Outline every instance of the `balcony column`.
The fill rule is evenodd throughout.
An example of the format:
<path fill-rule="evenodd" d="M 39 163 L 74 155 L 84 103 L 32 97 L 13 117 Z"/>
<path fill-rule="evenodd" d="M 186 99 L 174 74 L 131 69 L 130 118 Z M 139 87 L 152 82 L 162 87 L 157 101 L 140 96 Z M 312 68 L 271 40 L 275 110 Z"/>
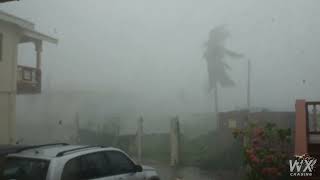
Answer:
<path fill-rule="evenodd" d="M 36 58 L 36 67 L 37 69 L 41 69 L 42 58 L 41 54 L 42 52 L 42 41 L 39 41 L 35 42 Z"/>

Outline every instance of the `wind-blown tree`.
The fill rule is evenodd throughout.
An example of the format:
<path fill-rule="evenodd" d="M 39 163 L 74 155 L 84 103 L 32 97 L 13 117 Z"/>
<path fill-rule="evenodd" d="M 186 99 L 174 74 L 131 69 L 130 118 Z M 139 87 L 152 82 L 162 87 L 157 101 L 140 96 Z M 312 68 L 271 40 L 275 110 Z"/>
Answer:
<path fill-rule="evenodd" d="M 230 34 L 227 29 L 223 26 L 218 26 L 210 31 L 209 35 L 209 39 L 206 43 L 206 49 L 204 53 L 204 58 L 206 59 L 208 72 L 209 86 L 209 93 L 214 90 L 214 98 L 215 112 L 218 118 L 219 107 L 217 102 L 219 102 L 218 97 L 218 84 L 222 87 L 231 87 L 235 85 L 235 82 L 231 78 L 228 73 L 231 68 L 225 61 L 227 57 L 232 58 L 242 58 L 243 55 L 230 50 L 225 47 L 225 43 Z"/>

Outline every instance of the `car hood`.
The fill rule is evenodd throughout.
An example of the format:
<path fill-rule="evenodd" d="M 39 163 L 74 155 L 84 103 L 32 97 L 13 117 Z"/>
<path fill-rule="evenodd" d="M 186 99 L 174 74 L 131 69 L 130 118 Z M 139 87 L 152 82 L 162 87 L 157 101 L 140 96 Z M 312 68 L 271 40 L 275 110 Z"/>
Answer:
<path fill-rule="evenodd" d="M 143 171 L 154 171 L 156 170 L 152 167 L 143 165 L 143 167 L 142 165 Z"/>

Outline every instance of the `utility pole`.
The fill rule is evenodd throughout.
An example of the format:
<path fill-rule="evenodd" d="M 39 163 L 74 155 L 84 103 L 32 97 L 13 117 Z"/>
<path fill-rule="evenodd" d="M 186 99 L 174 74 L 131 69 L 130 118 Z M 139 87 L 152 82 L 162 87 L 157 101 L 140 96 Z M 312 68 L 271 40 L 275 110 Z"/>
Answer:
<path fill-rule="evenodd" d="M 248 75 L 247 80 L 247 104 L 248 112 L 250 112 L 251 104 L 250 100 L 251 101 L 250 95 L 251 97 L 251 88 L 250 90 L 251 86 L 251 63 L 249 58 L 248 60 L 248 65 L 247 63 L 248 67 L 248 70 L 247 77 Z"/>

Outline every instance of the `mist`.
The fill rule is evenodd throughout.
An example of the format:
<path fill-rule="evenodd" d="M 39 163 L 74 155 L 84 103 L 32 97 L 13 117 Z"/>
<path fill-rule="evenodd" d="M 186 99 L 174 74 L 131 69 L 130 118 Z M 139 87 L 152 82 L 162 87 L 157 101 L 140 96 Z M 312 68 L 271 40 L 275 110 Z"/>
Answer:
<path fill-rule="evenodd" d="M 320 37 L 320 21 L 319 0 L 264 1 L 248 0 L 235 1 L 231 0 L 85 0 L 21 0 L 1 4 L 0 10 L 34 23 L 36 31 L 58 39 L 58 44 L 43 43 L 41 74 L 41 93 L 32 94 L 15 92 L 2 92 L 5 106 L 3 124 L 7 125 L 10 142 L 23 145 L 46 144 L 54 142 L 65 142 L 74 145 L 99 145 L 121 149 L 138 162 L 154 167 L 162 179 L 237 179 L 254 174 L 254 177 L 272 179 L 276 176 L 281 180 L 288 173 L 285 167 L 292 158 L 292 153 L 301 153 L 299 148 L 311 149 L 320 145 L 311 143 L 310 136 L 320 132 L 319 121 L 319 103 L 310 101 L 316 101 L 320 99 L 318 78 Z M 35 67 L 41 58 L 37 58 L 34 44 L 18 42 L 18 65 Z M 24 72 L 18 72 L 18 84 L 24 83 L 31 87 L 39 84 L 39 69 L 33 68 L 30 79 L 24 79 Z M 0 24 L 5 26 L 2 31 L 12 36 L 8 42 L 17 43 L 16 34 L 7 32 L 17 28 L 5 19 L 0 19 Z M 8 59 L 15 60 L 13 52 Z M 16 109 L 12 105 L 16 99 Z M 296 101 L 303 98 L 307 101 Z M 17 93 L 16 97 L 9 93 Z M 15 77 L 15 71 L 10 74 Z"/>
<path fill-rule="evenodd" d="M 252 105 L 258 107 L 266 107 L 274 109 L 292 109 L 292 104 L 296 98 L 318 98 L 317 92 L 319 88 L 316 78 L 316 74 L 319 38 L 312 33 L 320 30 L 319 23 L 315 17 L 320 13 L 313 9 L 320 3 L 316 1 L 301 2 L 296 0 L 289 3 L 275 1 L 257 2 L 248 0 L 239 2 L 227 1 L 152 1 L 142 0 L 129 2 L 125 1 L 104 1 L 100 0 L 90 1 L 43 1 L 32 0 L 4 4 L 1 9 L 32 21 L 36 24 L 37 29 L 56 37 L 60 40 L 57 46 L 46 44 L 44 50 L 44 91 L 49 86 L 51 90 L 98 91 L 113 91 L 128 94 L 138 100 L 135 104 L 139 106 L 140 111 L 149 111 L 149 107 L 156 109 L 169 108 L 173 113 L 182 112 L 205 112 L 213 110 L 211 99 L 206 92 L 207 84 L 206 65 L 202 55 L 209 31 L 215 26 L 226 25 L 232 36 L 228 41 L 228 46 L 246 55 L 252 62 Z M 236 83 L 236 87 L 223 89 L 221 95 L 221 109 L 225 111 L 245 106 L 246 83 L 246 63 L 242 60 L 228 60 L 232 69 L 229 73 Z M 31 64 L 34 54 L 30 53 L 32 46 L 22 45 L 19 50 L 19 61 L 23 64 Z M 185 99 L 181 103 L 181 95 Z M 301 83 L 306 79 L 306 84 Z"/>
<path fill-rule="evenodd" d="M 245 55 L 239 59 L 225 58 L 226 63 L 230 66 L 228 73 L 236 85 L 228 88 L 219 87 L 219 111 L 229 111 L 247 108 L 246 96 L 247 86 L 247 59 L 251 61 L 252 66 L 251 81 L 251 108 L 265 108 L 275 111 L 293 111 L 295 100 L 299 98 L 317 99 L 320 86 L 317 82 L 317 74 L 319 37 L 313 35 L 320 30 L 320 25 L 316 17 L 320 14 L 315 8 L 320 4 L 316 0 L 304 2 L 295 0 L 288 3 L 276 1 L 260 2 L 249 0 L 239 2 L 229 1 L 215 1 L 209 0 L 198 2 L 190 0 L 164 1 L 147 0 L 131 1 L 113 0 L 69 1 L 30 0 L 3 4 L 0 9 L 36 23 L 36 29 L 59 39 L 58 45 L 44 44 L 42 95 L 19 95 L 17 99 L 18 121 L 26 123 L 43 121 L 49 127 L 62 119 L 70 123 L 74 120 L 75 112 L 80 113 L 83 127 L 92 119 L 102 123 L 109 116 L 131 117 L 132 124 L 126 124 L 131 127 L 139 116 L 153 116 L 154 122 L 164 117 L 189 114 L 214 112 L 213 95 L 208 92 L 208 73 L 204 54 L 210 31 L 217 26 L 225 26 L 230 34 L 225 47 Z M 35 53 L 33 44 L 19 44 L 18 63 L 22 65 L 34 65 Z"/>

